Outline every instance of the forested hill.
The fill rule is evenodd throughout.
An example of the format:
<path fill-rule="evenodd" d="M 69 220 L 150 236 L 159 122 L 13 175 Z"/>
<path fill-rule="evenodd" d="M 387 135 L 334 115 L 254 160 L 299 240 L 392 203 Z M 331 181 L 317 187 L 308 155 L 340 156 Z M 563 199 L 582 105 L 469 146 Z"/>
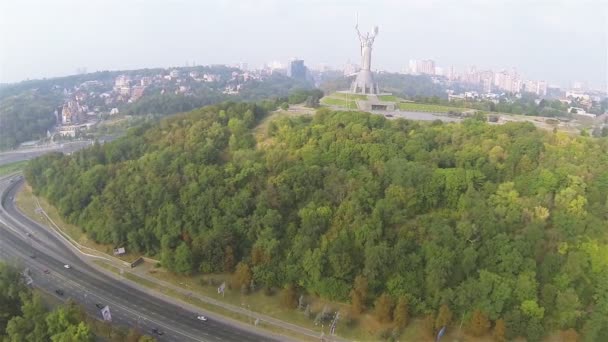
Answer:
<path fill-rule="evenodd" d="M 608 248 L 606 241 L 608 209 L 608 140 L 539 131 L 530 124 L 489 125 L 472 119 L 460 124 L 426 123 L 388 119 L 367 113 L 319 110 L 314 117 L 283 118 L 270 123 L 264 142 L 256 142 L 251 130 L 266 112 L 256 105 L 227 104 L 205 108 L 163 120 L 159 125 L 135 130 L 119 140 L 69 156 L 51 155 L 31 161 L 25 176 L 36 192 L 52 201 L 70 221 L 82 226 L 93 239 L 160 257 L 164 266 L 177 273 L 250 271 L 257 286 L 280 287 L 288 285 L 327 298 L 349 302 L 359 311 L 383 294 L 380 304 L 398 300 L 412 315 L 425 316 L 440 310 L 440 317 L 457 317 L 506 326 L 508 337 L 525 336 L 531 341 L 556 330 L 575 329 L 590 341 L 608 340 Z M 450 323 L 438 318 L 436 325 Z"/>

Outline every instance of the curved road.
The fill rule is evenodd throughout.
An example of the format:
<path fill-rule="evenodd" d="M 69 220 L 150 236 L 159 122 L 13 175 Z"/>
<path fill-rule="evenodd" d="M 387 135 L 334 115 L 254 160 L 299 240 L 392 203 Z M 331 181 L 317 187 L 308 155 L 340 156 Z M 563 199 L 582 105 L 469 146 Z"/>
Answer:
<path fill-rule="evenodd" d="M 188 305 L 179 305 L 137 285 L 129 283 L 113 275 L 91 266 L 82 260 L 54 234 L 21 214 L 14 206 L 13 198 L 23 182 L 20 176 L 0 178 L 0 258 L 29 269 L 34 285 L 52 293 L 58 289 L 64 290 L 64 295 L 59 298 L 71 298 L 82 304 L 89 313 L 101 317 L 95 304 L 109 305 L 114 323 L 139 328 L 144 333 L 154 335 L 151 330 L 155 328 L 164 332 L 163 336 L 155 335 L 159 341 L 257 341 L 286 340 L 286 338 L 268 334 L 248 326 L 211 315 L 208 322 L 197 321 L 196 316 L 202 312 Z M 70 269 L 64 268 L 64 264 L 72 265 Z"/>

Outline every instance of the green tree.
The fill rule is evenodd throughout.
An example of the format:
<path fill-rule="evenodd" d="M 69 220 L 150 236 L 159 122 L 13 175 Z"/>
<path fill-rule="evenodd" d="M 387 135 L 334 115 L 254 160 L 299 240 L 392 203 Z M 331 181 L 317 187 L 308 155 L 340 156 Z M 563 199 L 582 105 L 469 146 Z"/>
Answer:
<path fill-rule="evenodd" d="M 183 242 L 175 249 L 174 263 L 173 268 L 176 272 L 184 274 L 190 274 L 193 269 L 193 260 L 192 253 L 189 247 Z"/>

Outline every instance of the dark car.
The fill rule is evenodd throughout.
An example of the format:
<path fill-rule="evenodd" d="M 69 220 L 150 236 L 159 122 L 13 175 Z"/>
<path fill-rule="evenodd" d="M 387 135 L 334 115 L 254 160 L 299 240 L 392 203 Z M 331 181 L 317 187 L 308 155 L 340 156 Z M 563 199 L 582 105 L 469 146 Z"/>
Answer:
<path fill-rule="evenodd" d="M 58 289 L 54 292 L 60 296 L 63 296 L 64 295 L 64 291 L 60 289 Z"/>
<path fill-rule="evenodd" d="M 156 334 L 161 336 L 165 334 L 164 333 L 163 331 L 158 329 L 159 328 L 153 328 L 152 331 Z"/>
<path fill-rule="evenodd" d="M 96 303 L 95 306 L 99 309 L 105 308 L 103 307 L 105 306 L 99 303 Z"/>

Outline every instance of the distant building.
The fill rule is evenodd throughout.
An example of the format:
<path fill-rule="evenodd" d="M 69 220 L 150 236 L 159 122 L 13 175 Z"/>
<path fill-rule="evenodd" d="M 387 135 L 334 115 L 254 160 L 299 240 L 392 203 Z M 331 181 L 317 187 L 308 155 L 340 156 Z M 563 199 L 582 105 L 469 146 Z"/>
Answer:
<path fill-rule="evenodd" d="M 446 75 L 449 81 L 453 81 L 457 79 L 458 77 L 454 66 L 450 66 L 449 71 L 448 69 L 447 75 Z"/>
<path fill-rule="evenodd" d="M 356 74 L 359 70 L 359 66 L 353 63 L 347 63 L 344 67 L 343 72 L 344 76 L 352 76 Z"/>
<path fill-rule="evenodd" d="M 408 64 L 409 66 L 409 72 L 412 74 L 417 74 L 436 75 L 436 71 L 443 73 L 443 68 L 436 69 L 435 61 L 429 59 L 427 60 L 410 60 Z"/>
<path fill-rule="evenodd" d="M 78 123 L 81 121 L 83 113 L 83 109 L 77 101 L 72 100 L 65 103 L 62 108 L 61 113 L 61 123 L 64 125 L 69 125 Z"/>
<path fill-rule="evenodd" d="M 527 92 L 533 93 L 539 96 L 546 96 L 547 94 L 547 83 L 544 81 L 539 81 L 527 80 L 522 84 L 524 84 L 523 89 Z"/>
<path fill-rule="evenodd" d="M 132 88 L 130 101 L 132 102 L 136 101 L 143 96 L 145 88 L 147 88 L 144 86 L 135 86 Z"/>
<path fill-rule="evenodd" d="M 287 76 L 288 76 L 295 79 L 302 80 L 306 80 L 307 74 L 308 71 L 306 66 L 304 64 L 304 60 L 295 59 L 291 61 L 290 62 L 287 71 Z"/>
<path fill-rule="evenodd" d="M 433 75 L 435 74 L 435 62 L 432 60 L 421 60 L 418 65 L 417 68 L 418 68 L 418 72 L 422 74 Z"/>
<path fill-rule="evenodd" d="M 127 86 L 122 86 L 124 87 L 120 87 L 119 90 L 120 95 L 126 96 L 130 96 L 131 92 L 131 88 Z"/>
<path fill-rule="evenodd" d="M 494 85 L 499 89 L 507 92 L 518 93 L 520 92 L 523 84 L 519 76 L 515 70 L 509 71 L 503 70 L 495 74 Z"/>
<path fill-rule="evenodd" d="M 131 81 L 129 76 L 125 75 L 119 75 L 115 80 L 115 86 L 116 88 L 125 87 L 125 86 L 128 87 Z"/>
<path fill-rule="evenodd" d="M 140 80 L 140 85 L 145 87 L 146 86 L 150 86 L 148 85 L 152 84 L 152 78 L 150 77 L 142 77 Z"/>
<path fill-rule="evenodd" d="M 180 71 L 175 69 L 170 71 L 169 76 L 172 78 L 178 78 L 180 75 Z"/>

